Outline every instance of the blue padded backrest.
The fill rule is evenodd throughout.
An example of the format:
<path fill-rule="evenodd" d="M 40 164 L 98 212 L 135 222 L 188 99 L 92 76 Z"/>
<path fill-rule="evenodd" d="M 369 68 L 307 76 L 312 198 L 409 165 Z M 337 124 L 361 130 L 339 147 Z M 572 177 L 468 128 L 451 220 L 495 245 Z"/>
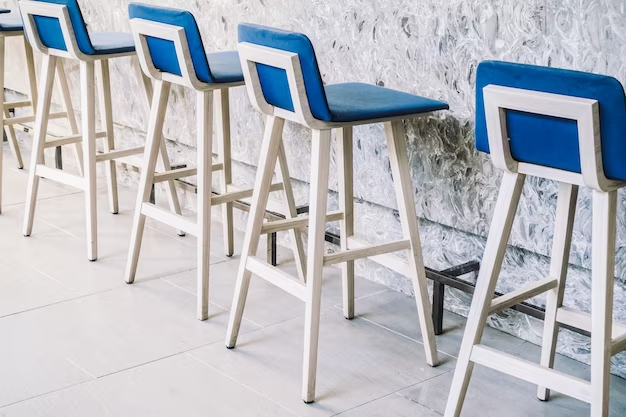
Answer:
<path fill-rule="evenodd" d="M 239 42 L 246 42 L 295 53 L 299 56 L 305 87 L 311 112 L 316 119 L 324 121 L 331 121 L 331 116 L 328 106 L 325 93 L 314 50 L 310 40 L 303 34 L 247 23 L 241 23 L 238 30 Z M 283 69 L 276 68 L 261 64 L 256 64 L 265 100 L 271 105 L 291 111 L 294 111 L 293 103 L 288 84 L 286 73 Z"/>
<path fill-rule="evenodd" d="M 63 5 L 67 7 L 73 29 L 79 49 L 83 53 L 89 55 L 94 55 L 95 51 L 91 43 L 87 29 L 79 6 L 77 0 L 34 0 L 42 2 Z M 67 51 L 67 47 L 61 29 L 60 22 L 55 18 L 40 16 L 35 16 L 34 19 L 37 30 L 42 43 L 49 48 Z"/>
<path fill-rule="evenodd" d="M 137 3 L 130 3 L 129 8 L 130 19 L 137 18 L 172 25 L 184 28 L 195 72 L 198 79 L 203 82 L 210 83 L 214 81 L 210 70 L 201 36 L 194 16 L 189 11 Z M 158 70 L 180 76 L 182 75 L 175 49 L 174 43 L 170 41 L 153 37 L 147 37 L 148 46 L 153 63 Z"/>
<path fill-rule="evenodd" d="M 615 78 L 596 74 L 537 66 L 495 61 L 485 61 L 480 64 L 477 71 L 476 92 L 476 146 L 479 151 L 489 152 L 489 148 L 483 98 L 483 88 L 489 84 L 598 100 L 599 104 L 604 174 L 609 179 L 626 181 L 626 107 L 623 87 Z M 506 118 L 512 156 L 519 161 L 580 173 L 581 169 L 577 125 L 576 121 L 515 111 L 507 111 Z"/>

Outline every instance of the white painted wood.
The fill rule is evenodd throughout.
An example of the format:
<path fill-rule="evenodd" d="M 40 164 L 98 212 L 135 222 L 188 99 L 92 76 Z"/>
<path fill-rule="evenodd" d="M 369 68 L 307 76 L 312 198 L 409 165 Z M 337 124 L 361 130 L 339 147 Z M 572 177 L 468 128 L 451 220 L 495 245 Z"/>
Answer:
<path fill-rule="evenodd" d="M 106 133 L 106 138 L 104 142 L 104 150 L 111 158 L 104 160 L 99 156 L 96 157 L 96 162 L 105 161 L 105 174 L 107 178 L 107 183 L 110 212 L 114 214 L 119 213 L 119 201 L 117 183 L 117 170 L 113 155 L 109 153 L 115 149 L 114 132 L 112 109 L 109 65 L 108 60 L 104 59 L 96 62 L 99 96 L 98 95 L 101 120 L 101 127 Z M 142 153 L 144 148 L 141 148 L 138 153 Z"/>
<path fill-rule="evenodd" d="M 313 130 L 311 161 L 311 170 L 309 208 L 309 220 L 307 270 L 307 289 L 305 309 L 305 322 L 302 399 L 306 404 L 315 401 L 315 394 L 320 318 L 324 259 L 329 170 L 330 166 L 331 130 Z"/>
<path fill-rule="evenodd" d="M 488 314 L 491 315 L 520 303 L 528 299 L 544 293 L 549 290 L 557 288 L 558 280 L 552 277 L 549 277 L 544 279 L 534 282 L 524 287 L 502 296 L 497 297 L 493 300 Z"/>
<path fill-rule="evenodd" d="M 32 232 L 39 182 L 39 178 L 36 174 L 36 169 L 38 164 L 43 163 L 43 153 L 48 124 L 49 112 L 51 102 L 54 76 L 57 58 L 49 55 L 44 55 L 42 59 L 42 74 L 40 83 L 41 87 L 41 96 L 37 106 L 37 119 L 35 125 L 30 169 L 27 187 L 27 193 L 25 205 L 25 213 L 23 227 L 23 235 L 30 236 Z"/>
<path fill-rule="evenodd" d="M 215 91 L 216 120 L 218 136 L 217 140 L 218 148 L 218 161 L 224 166 L 220 177 L 222 195 L 227 193 L 227 186 L 232 183 L 231 139 L 230 118 L 230 108 L 229 89 L 219 89 Z M 222 217 L 224 241 L 225 254 L 228 258 L 234 255 L 234 230 L 233 207 L 233 203 L 225 203 L 222 207 Z"/>
<path fill-rule="evenodd" d="M 31 116 L 26 116 L 12 117 L 8 122 L 8 124 L 15 125 L 23 124 L 27 123 L 36 122 L 36 115 L 29 115 Z M 48 116 L 49 120 L 55 119 L 59 119 L 67 117 L 67 112 L 55 112 Z"/>
<path fill-rule="evenodd" d="M 142 71 L 138 56 L 132 57 L 132 64 L 135 69 L 135 73 L 139 86 L 143 86 L 145 101 L 145 107 L 149 120 L 152 100 L 154 95 L 152 81 Z M 174 179 L 169 179 L 166 185 L 166 195 L 170 209 L 174 213 L 181 215 L 182 211 L 177 192 L 177 187 Z M 166 172 L 171 171 L 171 165 L 165 141 L 161 130 L 160 148 L 160 157 L 156 166 L 157 171 L 162 172 Z M 180 236 L 184 236 L 185 232 L 179 229 L 176 233 Z"/>
<path fill-rule="evenodd" d="M 82 177 L 70 174 L 64 171 L 47 166 L 43 164 L 38 164 L 36 168 L 35 175 L 67 185 L 77 188 L 81 190 L 85 190 L 86 186 L 85 179 Z"/>
<path fill-rule="evenodd" d="M 337 263 L 341 263 L 366 258 L 377 255 L 404 250 L 407 250 L 411 248 L 411 241 L 408 239 L 376 245 L 372 245 L 359 249 L 355 249 L 335 252 L 324 256 L 324 266 L 332 265 Z"/>
<path fill-rule="evenodd" d="M 308 228 L 309 220 L 309 216 L 299 216 L 301 217 L 290 219 L 272 221 L 264 224 L 261 233 L 264 234 L 274 233 L 292 229 L 301 229 Z M 339 211 L 332 211 L 327 213 L 326 219 L 326 223 L 343 220 L 344 214 Z"/>
<path fill-rule="evenodd" d="M 138 190 L 130 242 L 127 264 L 125 274 L 125 279 L 127 283 L 133 283 L 136 275 L 137 267 L 145 223 L 145 214 L 143 213 L 144 203 L 149 202 L 158 155 L 165 115 L 171 86 L 169 82 L 158 81 L 155 86 L 148 126 L 144 156 L 144 166 L 142 170 Z"/>
<path fill-rule="evenodd" d="M 82 143 L 82 134 L 77 134 L 71 136 L 61 137 L 57 137 L 47 138 L 45 144 L 45 148 L 57 147 L 71 144 Z M 106 137 L 106 132 L 96 132 L 96 139 Z M 81 159 L 82 161 L 82 154 Z"/>
<path fill-rule="evenodd" d="M 370 256 L 369 259 L 375 262 L 400 274 L 408 277 L 411 276 L 411 270 L 409 264 L 405 259 L 393 254 L 382 254 L 378 255 Z M 372 244 L 357 238 L 352 237 L 348 239 L 348 249 L 353 250 L 364 248 L 369 246 Z"/>
<path fill-rule="evenodd" d="M 120 159 L 129 156 L 141 154 L 143 153 L 145 147 L 141 147 L 131 148 L 119 150 L 113 150 L 109 152 L 105 153 L 101 153 L 96 155 L 96 162 L 112 161 L 116 159 Z"/>
<path fill-rule="evenodd" d="M 274 285 L 282 289 L 288 293 L 302 300 L 306 300 L 306 287 L 302 282 L 295 279 L 290 275 L 283 271 L 254 256 L 251 256 L 247 258 L 246 268 L 253 274 L 264 279 Z"/>
<path fill-rule="evenodd" d="M 438 363 L 438 356 L 432 319 L 431 309 L 427 286 L 427 281 L 423 259 L 414 198 L 414 190 L 411 180 L 410 167 L 406 149 L 406 139 L 404 127 L 401 121 L 384 123 L 390 161 L 404 238 L 411 240 L 411 247 L 408 258 L 410 273 L 408 277 L 412 280 L 427 363 L 435 367 Z"/>
<path fill-rule="evenodd" d="M 229 185 L 227 188 L 228 192 L 223 195 L 217 195 L 212 197 L 212 205 L 217 205 L 244 199 L 252 197 L 255 189 L 242 189 L 238 187 Z M 281 191 L 283 188 L 283 183 L 275 183 L 270 186 L 270 192 Z"/>
<path fill-rule="evenodd" d="M 141 213 L 148 217 L 181 230 L 186 233 L 198 237 L 199 233 L 197 224 L 181 215 L 162 209 L 149 202 L 144 202 L 141 208 Z"/>
<path fill-rule="evenodd" d="M 459 417 L 465 397 L 473 368 L 473 363 L 471 359 L 473 348 L 481 341 L 492 298 L 500 271 L 515 214 L 521 194 L 525 178 L 522 174 L 505 171 L 503 177 L 485 250 L 470 310 L 453 380 L 444 415 L 446 417 Z"/>
<path fill-rule="evenodd" d="M 83 61 L 95 61 L 100 59 L 104 59 L 135 55 L 134 51 L 130 52 L 118 53 L 103 55 L 87 55 L 82 53 L 79 49 L 67 7 L 63 5 L 34 1 L 21 0 L 18 3 L 24 24 L 24 30 L 28 36 L 30 42 L 35 49 L 43 54 L 47 54 L 65 58 L 71 58 Z M 34 20 L 35 16 L 49 17 L 58 19 L 67 50 L 65 51 L 46 47 L 40 39 Z"/>
<path fill-rule="evenodd" d="M 566 282 L 569 259 L 578 192 L 578 186 L 560 182 L 555 218 L 556 220 L 551 257 L 550 275 L 558 280 L 558 286 L 547 293 L 542 346 L 541 365 L 548 368 L 553 368 L 559 329 L 557 318 L 557 310 L 562 307 Z M 548 401 L 550 394 L 549 389 L 543 386 L 538 386 L 537 397 L 543 401 Z"/>
<path fill-rule="evenodd" d="M 154 177 L 154 183 L 157 183 L 186 177 L 193 176 L 197 175 L 197 168 L 182 168 L 169 171 L 165 172 L 156 173 Z"/>
<path fill-rule="evenodd" d="M 594 190 L 593 195 L 592 257 L 591 317 L 592 321 L 591 342 L 591 417 L 608 417 L 609 410 L 610 362 L 611 358 L 612 340 L 613 308 L 616 232 L 617 191 L 603 192 Z"/>
<path fill-rule="evenodd" d="M 198 259 L 197 282 L 197 312 L 199 321 L 208 319 L 209 294 L 210 243 L 211 207 L 212 181 L 212 161 L 213 107 L 213 92 L 197 92 L 197 150 L 198 154 L 197 195 L 197 224 L 198 232 L 197 253 Z"/>
<path fill-rule="evenodd" d="M 57 82 L 60 88 L 64 112 L 66 115 L 72 135 L 79 135 L 79 131 L 75 113 L 68 84 L 63 62 L 63 59 L 58 59 L 56 66 L 57 67 L 56 76 Z M 82 141 L 76 142 L 73 147 L 73 152 L 77 162 L 81 175 L 83 175 L 84 169 Z"/>
<path fill-rule="evenodd" d="M 297 210 L 288 167 L 288 162 L 284 146 L 284 142 L 281 141 L 277 160 L 276 175 L 279 183 L 282 183 L 282 197 L 284 202 L 285 208 L 284 212 L 287 219 L 294 219 L 298 217 Z M 306 283 L 306 259 L 302 235 L 300 230 L 296 228 L 290 228 L 289 232 L 298 276 L 303 283 Z"/>
<path fill-rule="evenodd" d="M 250 210 L 237 278 L 225 342 L 227 348 L 235 348 L 239 332 L 250 282 L 251 273 L 247 268 L 247 259 L 256 254 L 260 238 L 273 175 L 280 146 L 284 124 L 284 120 L 270 115 L 266 120 L 265 131 L 260 156 Z"/>
<path fill-rule="evenodd" d="M 507 109 L 568 119 L 577 121 L 578 129 L 582 179 L 585 186 L 598 191 L 608 191 L 623 187 L 625 183 L 610 180 L 605 177 L 602 161 L 599 109 L 599 104 L 596 100 L 493 85 L 487 85 L 483 90 L 490 150 L 493 162 L 496 167 L 505 171 L 518 172 L 517 161 L 512 157 L 507 133 L 505 112 Z M 540 176 L 562 181 L 565 180 L 542 175 Z M 544 167 L 533 166 L 542 171 Z M 564 181 L 577 184 L 578 182 Z"/>
<path fill-rule="evenodd" d="M 8 102 L 4 101 L 4 109 L 7 110 L 11 109 L 27 107 L 31 107 L 33 105 L 32 104 L 31 100 L 20 100 L 18 101 Z"/>
<path fill-rule="evenodd" d="M 344 213 L 344 217 L 340 221 L 339 225 L 341 238 L 340 247 L 342 251 L 348 251 L 348 239 L 354 235 L 354 202 L 353 179 L 353 131 L 352 127 L 346 127 L 337 130 L 337 155 L 338 177 L 339 203 L 339 210 Z M 354 261 L 348 260 L 342 266 L 342 287 L 343 307 L 344 317 L 348 319 L 353 319 L 355 312 L 355 292 L 354 282 L 355 268 Z"/>
<path fill-rule="evenodd" d="M 5 39 L 2 37 L 0 37 L 0 93 L 2 96 L 2 103 L 4 104 L 5 96 L 4 97 L 5 75 Z M 3 177 L 3 147 L 0 141 L 0 213 L 2 210 L 2 199 Z M 5 132 L 5 118 L 4 105 L 2 107 L 3 111 L 0 111 L 0 132 Z"/>
<path fill-rule="evenodd" d="M 12 124 L 6 123 L 11 119 L 10 114 L 6 105 L 4 93 L 5 61 L 5 37 L 0 35 L 0 70 L 2 79 L 1 82 L 2 101 L 3 105 L 0 117 L 2 121 L 0 131 L 4 130 L 12 153 L 15 157 L 18 169 L 22 169 L 24 167 L 21 154 L 15 133 L 15 130 Z M 2 196 L 2 162 L 0 162 L 0 213 L 2 208 L 1 200 Z M 27 71 L 31 69 L 28 65 L 28 60 L 27 63 Z M 32 103 L 27 102 L 29 106 Z M 0 156 L 2 152 L 0 149 Z"/>
<path fill-rule="evenodd" d="M 592 318 L 591 314 L 569 307 L 562 307 L 557 310 L 557 321 L 561 324 L 568 325 L 591 333 L 592 329 Z M 626 326 L 625 324 L 614 321 L 612 328 L 612 338 L 616 338 L 620 337 L 624 334 L 626 334 Z"/>
<path fill-rule="evenodd" d="M 585 402 L 590 402 L 592 386 L 589 382 L 542 366 L 520 358 L 483 345 L 475 345 L 472 351 L 471 361 L 498 371 L 535 384 L 543 384 L 550 388 L 569 396 Z"/>
<path fill-rule="evenodd" d="M 86 185 L 85 192 L 86 229 L 87 249 L 87 254 L 88 260 L 93 261 L 97 259 L 98 246 L 97 237 L 97 184 L 96 161 L 96 144 L 95 133 L 96 129 L 95 120 L 96 116 L 95 111 L 95 67 L 93 61 L 81 61 L 80 66 L 80 72 L 82 119 L 83 149 L 85 167 L 84 168 L 84 176 Z"/>

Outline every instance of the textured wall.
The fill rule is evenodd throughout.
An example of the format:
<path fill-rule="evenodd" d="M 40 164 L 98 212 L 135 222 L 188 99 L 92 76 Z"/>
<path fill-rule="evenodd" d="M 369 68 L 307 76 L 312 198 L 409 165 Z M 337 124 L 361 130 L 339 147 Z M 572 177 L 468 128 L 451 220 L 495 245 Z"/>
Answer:
<path fill-rule="evenodd" d="M 324 82 L 331 83 L 351 80 L 377 84 L 447 101 L 452 110 L 409 123 L 407 139 L 427 265 L 442 268 L 482 256 L 501 176 L 493 168 L 488 157 L 473 150 L 474 79 L 477 64 L 483 59 L 499 59 L 577 69 L 613 75 L 624 82 L 626 77 L 626 0 L 472 0 L 391 0 L 306 0 L 146 0 L 155 4 L 187 8 L 197 16 L 207 50 L 235 48 L 237 23 L 248 21 L 305 32 L 315 44 Z M 552 181 L 531 178 L 527 181 L 498 290 L 505 292 L 546 275 L 553 228 L 557 188 Z M 381 125 L 356 128 L 355 165 L 358 228 L 372 241 L 386 240 L 400 234 L 387 152 Z M 589 311 L 591 214 L 590 193 L 583 189 L 579 198 L 566 303 Z M 251 182 L 262 133 L 262 120 L 251 108 L 242 88 L 232 92 L 234 157 L 239 161 L 236 177 L 238 182 Z M 138 141 L 145 122 L 143 103 L 127 59 L 120 59 L 113 64 L 114 114 L 124 142 Z M 172 96 L 166 131 L 173 160 L 187 163 L 195 158 L 195 107 L 192 93 L 177 88 Z M 125 0 L 79 0 L 91 30 L 128 30 Z M 308 132 L 296 125 L 288 125 L 286 138 L 292 176 L 300 181 L 296 191 L 301 202 L 306 202 L 310 147 Z M 618 216 L 616 319 L 626 320 L 625 296 L 626 260 L 624 249 L 626 238 L 626 218 L 621 203 Z M 510 311 L 491 318 L 493 325 L 532 341 L 540 340 L 541 323 Z M 361 275 L 411 294 L 410 282 L 369 262 L 359 264 Z M 581 360 L 588 361 L 589 340 L 563 331 L 559 348 L 561 352 Z M 469 296 L 449 290 L 446 305 L 453 311 L 466 314 Z M 614 358 L 614 371 L 626 376 L 626 359 Z M 72 85 L 78 86 L 76 68 L 71 68 Z M 79 93 L 74 89 L 75 104 Z"/>

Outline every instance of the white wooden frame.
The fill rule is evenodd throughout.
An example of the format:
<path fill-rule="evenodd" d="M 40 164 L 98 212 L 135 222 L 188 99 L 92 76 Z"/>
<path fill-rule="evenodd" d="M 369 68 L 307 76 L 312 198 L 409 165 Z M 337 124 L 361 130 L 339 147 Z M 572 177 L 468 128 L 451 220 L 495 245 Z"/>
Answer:
<path fill-rule="evenodd" d="M 42 2 L 22 0 L 18 2 L 23 19 L 25 32 L 34 48 L 40 53 L 84 61 L 93 61 L 102 59 L 102 55 L 88 55 L 81 52 L 78 46 L 77 41 L 70 18 L 67 6 Z M 41 41 L 34 20 L 34 16 L 40 16 L 58 19 L 63 35 L 67 51 L 60 50 L 46 47 Z M 131 56 L 135 55 L 135 51 L 105 55 L 108 59 L 126 56 Z"/>
<path fill-rule="evenodd" d="M 44 55 L 41 82 L 42 97 L 37 104 L 36 121 L 34 132 L 33 153 L 29 175 L 23 232 L 26 237 L 32 234 L 40 176 L 82 189 L 85 193 L 87 260 L 94 261 L 98 258 L 97 235 L 97 193 L 96 162 L 105 162 L 111 212 L 115 214 L 119 211 L 116 175 L 114 160 L 143 153 L 144 147 L 119 150 L 114 149 L 114 134 L 108 60 L 119 57 L 136 56 L 135 51 L 123 53 L 88 55 L 80 53 L 66 6 L 39 2 L 19 1 L 20 9 L 26 32 L 32 45 Z M 78 130 L 74 118 L 69 119 L 73 135 L 45 143 L 56 66 L 67 112 L 73 114 L 69 92 L 63 69 L 59 64 L 61 58 L 70 58 L 80 61 L 80 74 L 82 117 L 82 134 L 78 134 Z M 82 176 L 78 176 L 46 166 L 43 157 L 44 147 L 74 144 Z M 68 51 L 63 51 L 45 47 L 42 43 L 34 22 L 34 16 L 44 16 L 58 19 Z M 96 64 L 99 72 L 98 82 L 102 118 L 103 132 L 96 132 L 96 75 Z M 170 180 L 170 208 L 180 214 L 180 207 L 172 179 Z M 104 153 L 96 154 L 96 138 L 105 138 Z M 165 169 L 170 169 L 169 160 L 163 145 L 161 155 Z M 141 76 L 140 84 L 147 88 L 150 83 Z"/>
<path fill-rule="evenodd" d="M 436 367 L 438 359 L 417 221 L 405 141 L 406 137 L 402 120 L 423 115 L 411 115 L 387 119 L 366 120 L 353 123 L 327 123 L 314 118 L 309 107 L 298 55 L 293 53 L 248 43 L 239 43 L 239 52 L 248 94 L 254 107 L 267 116 L 265 132 L 255 187 L 225 343 L 228 348 L 235 348 L 252 273 L 305 301 L 305 321 L 303 365 L 302 399 L 308 403 L 315 401 L 315 393 L 323 266 L 336 263 L 344 263 L 342 276 L 343 286 L 344 316 L 349 319 L 354 317 L 354 259 L 369 258 L 382 264 L 407 265 L 402 270 L 413 282 L 427 363 Z M 255 256 L 261 234 L 273 226 L 263 227 L 263 215 L 268 199 L 272 175 L 282 150 L 282 132 L 286 119 L 313 129 L 312 155 L 308 226 L 309 233 L 306 282 L 300 282 Z M 359 247 L 351 247 L 354 224 L 353 212 L 352 125 L 385 122 L 385 130 L 390 156 L 404 237 L 401 241 L 377 245 L 364 244 Z M 272 106 L 265 100 L 257 71 L 257 62 L 286 71 L 294 108 L 293 112 Z M 331 133 L 334 128 L 340 128 L 338 137 L 340 174 L 340 212 L 327 213 L 328 184 L 331 143 Z M 333 254 L 325 254 L 324 238 L 327 221 L 340 220 L 342 229 L 341 251 Z M 302 228 L 302 218 L 280 221 L 280 230 Z M 409 250 L 408 262 L 391 253 L 399 250 Z"/>
<path fill-rule="evenodd" d="M 232 185 L 232 174 L 230 132 L 230 112 L 229 89 L 243 85 L 243 82 L 225 83 L 204 83 L 196 77 L 184 28 L 142 19 L 132 19 L 130 23 L 136 44 L 139 61 L 145 74 L 156 81 L 153 110 L 150 120 L 148 140 L 137 203 L 125 278 L 129 284 L 135 281 L 145 219 L 149 217 L 178 228 L 198 238 L 198 262 L 197 281 L 198 285 L 197 316 L 200 321 L 208 319 L 209 294 L 210 228 L 211 208 L 215 205 L 223 205 L 225 251 L 227 256 L 233 256 L 234 244 L 232 202 L 253 196 L 253 189 L 241 189 Z M 198 221 L 195 223 L 179 215 L 165 212 L 149 202 L 151 185 L 161 180 L 152 173 L 156 155 L 152 141 L 158 141 L 165 118 L 167 100 L 172 83 L 190 88 L 197 93 L 197 115 L 198 131 L 197 146 L 199 159 L 197 168 L 190 168 L 162 173 L 158 176 L 174 179 L 196 175 L 198 179 L 197 189 L 198 207 Z M 146 37 L 154 37 L 173 42 L 182 76 L 158 71 L 154 65 Z M 271 186 L 272 191 L 283 191 L 286 203 L 285 213 L 287 218 L 295 217 L 297 213 L 285 160 L 278 173 L 279 183 Z M 293 231 L 292 236 L 300 277 L 304 279 L 303 253 L 300 231 Z M 218 114 L 216 118 L 219 138 L 218 162 L 212 163 L 212 139 L 214 118 L 213 99 Z M 221 195 L 212 197 L 211 179 L 212 171 L 221 171 Z"/>
<path fill-rule="evenodd" d="M 601 138 L 597 100 L 593 100 L 492 85 L 483 88 L 490 149 L 494 165 L 504 171 L 504 175 L 470 312 L 444 417 L 460 417 L 474 362 L 538 385 L 537 397 L 548 401 L 551 389 L 591 404 L 591 417 L 608 417 L 610 357 L 626 349 L 626 327 L 612 321 L 615 256 L 617 189 L 626 184 L 606 179 L 602 166 Z M 559 192 L 549 277 L 506 295 L 492 300 L 526 174 L 559 181 Z M 581 174 L 515 161 L 511 155 L 506 124 L 506 109 L 576 120 L 578 124 Z M 499 309 L 548 291 L 542 348 L 541 363 L 536 364 L 482 345 L 481 341 L 487 317 Z M 563 301 L 579 184 L 593 189 L 592 280 L 592 313 L 588 314 L 563 306 Z M 565 324 L 591 332 L 591 382 L 553 370 L 559 324 Z"/>

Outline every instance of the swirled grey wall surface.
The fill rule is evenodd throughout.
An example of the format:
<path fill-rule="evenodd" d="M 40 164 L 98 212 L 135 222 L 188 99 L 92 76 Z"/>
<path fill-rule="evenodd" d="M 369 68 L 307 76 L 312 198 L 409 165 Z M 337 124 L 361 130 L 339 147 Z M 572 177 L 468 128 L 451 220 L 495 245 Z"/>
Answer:
<path fill-rule="evenodd" d="M 626 83 L 626 0 L 338 0 L 145 0 L 150 3 L 187 9 L 196 14 L 207 50 L 235 49 L 237 23 L 247 21 L 304 32 L 311 38 L 316 48 L 324 82 L 361 81 L 448 101 L 451 110 L 407 123 L 407 141 L 426 262 L 429 266 L 442 269 L 472 259 L 481 259 L 502 175 L 494 169 L 488 157 L 473 149 L 474 86 L 476 67 L 481 60 L 496 59 L 582 70 L 611 75 Z M 557 186 L 551 181 L 529 177 L 520 204 L 498 289 L 504 293 L 547 274 L 556 204 Z M 355 128 L 355 191 L 357 198 L 357 233 L 373 241 L 382 241 L 400 235 L 388 155 L 380 125 Z M 251 107 L 242 87 L 231 94 L 233 154 L 237 162 L 236 182 L 252 183 L 262 135 L 263 120 Z M 580 191 L 565 304 L 590 310 L 591 203 L 589 190 Z M 127 58 L 112 62 L 115 118 L 121 143 L 141 143 L 146 120 L 141 93 Z M 176 87 L 171 99 L 165 132 L 174 161 L 184 163 L 195 161 L 195 96 L 190 92 Z M 310 162 L 310 139 L 308 131 L 289 123 L 285 136 L 292 177 L 298 180 L 296 189 L 300 202 L 306 204 Z M 126 0 L 79 0 L 90 30 L 129 30 Z M 619 192 L 615 319 L 626 320 L 625 194 Z M 531 341 L 540 342 L 542 323 L 508 310 L 490 319 L 492 325 Z M 412 290 L 408 280 L 369 262 L 359 263 L 359 272 L 368 278 L 409 294 Z M 589 339 L 562 330 L 558 350 L 581 361 L 588 361 Z M 456 291 L 447 291 L 446 306 L 453 311 L 466 315 L 470 296 Z M 69 67 L 75 106 L 79 108 L 77 66 Z M 613 359 L 613 372 L 626 376 L 626 357 L 618 356 Z M 336 170 L 333 160 L 331 188 L 336 189 Z M 541 306 L 545 298 L 539 297 L 532 301 Z M 9 1 L 0 1 L 11 8 L 16 6 Z"/>

